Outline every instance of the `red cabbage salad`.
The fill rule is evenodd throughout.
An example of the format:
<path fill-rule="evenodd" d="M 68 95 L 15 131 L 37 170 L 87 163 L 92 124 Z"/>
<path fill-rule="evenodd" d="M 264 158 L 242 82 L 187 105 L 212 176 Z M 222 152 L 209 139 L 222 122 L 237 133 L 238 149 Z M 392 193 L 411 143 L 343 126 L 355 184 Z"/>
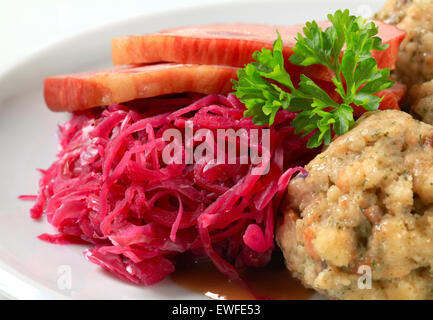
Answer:
<path fill-rule="evenodd" d="M 73 114 L 70 120 L 59 127 L 60 149 L 56 160 L 47 170 L 43 170 L 36 202 L 31 211 L 32 218 L 39 219 L 45 215 L 49 223 L 58 230 L 58 234 L 41 234 L 39 238 L 56 244 L 83 243 L 90 245 L 84 256 L 124 280 L 137 284 L 150 285 L 162 280 L 175 270 L 177 256 L 183 253 L 209 257 L 219 270 L 233 280 L 241 280 L 238 270 L 247 266 L 264 266 L 269 262 L 274 246 L 274 223 L 287 183 L 293 174 L 304 170 L 300 167 L 313 158 L 318 150 L 305 148 L 309 136 L 301 139 L 290 125 L 295 116 L 293 112 L 283 110 L 278 113 L 272 127 L 255 125 L 251 119 L 242 117 L 246 108 L 235 96 L 210 95 L 197 100 L 192 98 L 189 105 L 176 109 L 181 98 L 144 100 L 134 106 L 112 105 L 105 109 L 99 108 Z M 259 165 L 243 161 L 239 151 L 235 160 L 216 162 L 217 156 L 198 156 L 196 161 L 186 161 L 191 149 L 196 152 L 206 137 L 198 136 L 201 128 L 217 137 L 217 131 L 222 129 L 245 130 L 237 137 L 226 136 L 224 140 L 239 149 L 244 145 L 262 155 L 268 154 Z M 163 162 L 163 152 L 169 144 L 177 146 L 184 161 Z M 259 132 L 266 128 L 269 132 L 269 150 L 264 150 L 262 134 L 253 142 L 251 131 Z M 169 129 L 178 130 L 183 134 L 166 142 L 163 135 Z M 186 137 L 189 128 L 196 132 L 194 136 Z"/>

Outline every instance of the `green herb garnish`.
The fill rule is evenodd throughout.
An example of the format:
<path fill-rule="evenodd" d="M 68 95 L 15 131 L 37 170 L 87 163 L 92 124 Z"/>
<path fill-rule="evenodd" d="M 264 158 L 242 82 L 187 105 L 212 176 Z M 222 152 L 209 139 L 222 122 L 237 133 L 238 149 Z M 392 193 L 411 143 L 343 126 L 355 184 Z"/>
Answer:
<path fill-rule="evenodd" d="M 390 78 L 390 70 L 386 68 L 378 70 L 377 63 L 371 54 L 371 50 L 384 51 L 389 45 L 382 45 L 382 40 L 377 36 L 378 30 L 375 24 L 360 17 L 351 16 L 348 10 L 339 10 L 327 16 L 333 25 L 323 31 L 315 21 L 308 22 L 303 29 L 304 35 L 298 33 L 290 61 L 294 64 L 302 66 L 317 64 L 329 68 L 334 74 L 332 80 L 341 99 L 341 104 L 335 101 L 311 79 L 302 73 L 298 86 L 293 84 L 290 76 L 284 68 L 283 45 L 281 37 L 277 29 L 278 37 L 271 50 L 265 48 L 253 54 L 254 61 L 238 71 L 238 81 L 233 81 L 235 94 L 246 106 L 245 117 L 253 117 L 253 122 L 259 125 L 273 124 L 277 112 L 280 108 L 299 112 L 292 123 L 296 134 L 306 135 L 317 130 L 309 139 L 307 147 L 312 148 L 319 146 L 324 142 L 326 146 L 331 140 L 331 127 L 337 135 L 345 134 L 354 123 L 352 104 L 362 107 L 368 111 L 377 110 L 382 99 L 372 94 L 391 87 L 395 84 Z M 340 54 L 344 46 L 344 53 Z"/>

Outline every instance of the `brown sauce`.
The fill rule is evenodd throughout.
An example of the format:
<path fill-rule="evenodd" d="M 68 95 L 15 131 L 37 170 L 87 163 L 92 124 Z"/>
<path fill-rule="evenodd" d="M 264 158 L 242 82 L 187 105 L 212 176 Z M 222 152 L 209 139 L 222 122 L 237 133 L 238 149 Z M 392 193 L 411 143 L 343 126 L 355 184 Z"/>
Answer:
<path fill-rule="evenodd" d="M 210 261 L 194 261 L 196 262 L 177 266 L 175 272 L 171 277 L 174 282 L 182 287 L 205 296 L 212 299 L 222 298 L 230 300 L 249 300 L 254 299 L 252 293 L 238 282 L 228 280 L 227 277 L 220 273 Z M 302 300 L 310 298 L 314 292 L 303 287 L 299 281 L 293 278 L 285 267 L 281 255 L 276 255 L 272 259 L 268 266 L 260 268 L 248 268 L 241 273 L 242 277 L 251 287 L 255 294 L 269 299 L 282 300 Z"/>

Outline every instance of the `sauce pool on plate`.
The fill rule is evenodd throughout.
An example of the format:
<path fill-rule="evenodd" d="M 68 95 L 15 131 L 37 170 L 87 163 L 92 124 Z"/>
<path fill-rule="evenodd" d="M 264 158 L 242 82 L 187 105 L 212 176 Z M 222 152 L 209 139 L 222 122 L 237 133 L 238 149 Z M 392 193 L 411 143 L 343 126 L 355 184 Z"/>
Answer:
<path fill-rule="evenodd" d="M 171 277 L 175 283 L 184 288 L 203 295 L 212 299 L 243 300 L 251 300 L 255 298 L 250 291 L 239 283 L 235 281 L 231 281 L 224 275 L 218 271 L 211 261 L 207 260 L 205 261 L 197 261 L 186 263 L 180 263 Z M 313 291 L 302 286 L 300 282 L 292 277 L 286 268 L 281 254 L 275 254 L 270 263 L 265 267 L 254 268 L 250 267 L 240 273 L 243 278 L 254 291 L 258 295 L 267 299 L 284 300 L 301 300 L 308 299 L 313 295 Z"/>

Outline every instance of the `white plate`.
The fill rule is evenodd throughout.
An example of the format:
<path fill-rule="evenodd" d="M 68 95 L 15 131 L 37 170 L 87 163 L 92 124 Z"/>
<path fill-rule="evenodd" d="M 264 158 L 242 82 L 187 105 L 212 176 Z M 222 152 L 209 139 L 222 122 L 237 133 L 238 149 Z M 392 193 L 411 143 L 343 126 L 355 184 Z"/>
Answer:
<path fill-rule="evenodd" d="M 327 14 L 339 8 L 348 8 L 359 14 L 370 14 L 382 5 L 383 1 L 349 1 L 295 0 L 291 1 L 238 1 L 229 4 L 198 7 L 186 10 L 168 11 L 162 14 L 135 18 L 84 33 L 56 44 L 28 58 L 0 76 L 0 144 L 1 148 L 0 167 L 0 292 L 11 298 L 24 299 L 63 299 L 68 298 L 91 299 L 190 299 L 202 297 L 176 286 L 168 279 L 152 287 L 138 287 L 121 282 L 97 266 L 86 261 L 82 256 L 83 246 L 55 246 L 35 239 L 41 233 L 54 231 L 45 221 L 35 222 L 28 215 L 31 203 L 19 201 L 16 197 L 21 194 L 35 194 L 39 177 L 34 168 L 47 168 L 54 159 L 57 149 L 56 124 L 67 119 L 68 115 L 49 112 L 45 106 L 42 95 L 42 79 L 50 75 L 92 70 L 110 66 L 110 38 L 114 36 L 146 33 L 177 26 L 221 22 L 248 22 L 289 25 L 312 19 L 324 19 Z M 70 271 L 72 289 L 65 288 L 61 275 Z"/>

